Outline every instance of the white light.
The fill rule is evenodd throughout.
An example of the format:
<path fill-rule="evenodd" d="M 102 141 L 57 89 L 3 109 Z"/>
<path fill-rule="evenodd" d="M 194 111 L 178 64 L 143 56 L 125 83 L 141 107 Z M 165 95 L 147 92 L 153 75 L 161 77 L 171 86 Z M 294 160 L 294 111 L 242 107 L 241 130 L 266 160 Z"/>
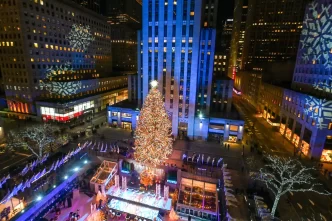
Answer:
<path fill-rule="evenodd" d="M 86 161 L 85 159 L 84 164 L 87 164 L 87 160 Z"/>
<path fill-rule="evenodd" d="M 154 88 L 158 86 L 158 81 L 154 80 L 152 82 L 151 80 L 150 86 L 151 84 L 152 88 Z"/>
<path fill-rule="evenodd" d="M 65 177 L 64 175 L 64 179 L 68 179 L 68 178 L 67 174 Z"/>
<path fill-rule="evenodd" d="M 203 117 L 203 116 L 200 112 L 199 117 L 201 120 Z"/>
<path fill-rule="evenodd" d="M 24 213 L 25 212 L 24 208 L 21 212 L 22 213 Z"/>
<path fill-rule="evenodd" d="M 37 201 L 39 201 L 43 198 L 40 196 L 39 196 L 37 197 Z"/>
<path fill-rule="evenodd" d="M 56 188 L 56 185 L 53 185 L 53 188 Z"/>
<path fill-rule="evenodd" d="M 78 166 L 77 168 L 76 166 L 74 169 L 75 172 L 79 170 Z"/>

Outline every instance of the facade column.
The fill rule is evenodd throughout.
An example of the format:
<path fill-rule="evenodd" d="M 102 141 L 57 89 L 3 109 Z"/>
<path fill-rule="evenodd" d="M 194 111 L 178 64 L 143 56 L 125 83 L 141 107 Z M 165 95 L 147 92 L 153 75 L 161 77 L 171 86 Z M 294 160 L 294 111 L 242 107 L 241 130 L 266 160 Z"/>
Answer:
<path fill-rule="evenodd" d="M 316 127 L 316 129 L 312 131 L 312 133 L 310 145 L 310 157 L 315 158 L 313 159 L 319 160 L 321 156 L 322 152 L 323 151 L 325 142 L 326 136 L 322 136 L 321 133 L 318 137 L 318 130 Z"/>

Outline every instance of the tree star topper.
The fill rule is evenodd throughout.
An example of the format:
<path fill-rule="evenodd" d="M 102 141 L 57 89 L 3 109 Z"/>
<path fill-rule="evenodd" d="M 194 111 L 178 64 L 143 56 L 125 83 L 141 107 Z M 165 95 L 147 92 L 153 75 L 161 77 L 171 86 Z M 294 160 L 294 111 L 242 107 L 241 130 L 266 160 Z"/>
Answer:
<path fill-rule="evenodd" d="M 90 31 L 90 27 L 89 26 L 85 26 L 73 24 L 71 31 L 69 33 L 66 37 L 73 49 L 79 49 L 85 51 L 88 47 L 93 40 L 94 42 L 94 38 Z"/>

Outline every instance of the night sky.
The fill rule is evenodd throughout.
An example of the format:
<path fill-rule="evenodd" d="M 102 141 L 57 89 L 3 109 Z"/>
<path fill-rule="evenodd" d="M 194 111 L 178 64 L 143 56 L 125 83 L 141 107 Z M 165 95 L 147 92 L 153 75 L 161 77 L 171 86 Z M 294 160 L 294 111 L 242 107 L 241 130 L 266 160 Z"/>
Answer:
<path fill-rule="evenodd" d="M 224 21 L 229 18 L 233 18 L 234 0 L 219 0 L 218 13 L 218 26 L 221 22 L 222 25 L 222 21 Z"/>

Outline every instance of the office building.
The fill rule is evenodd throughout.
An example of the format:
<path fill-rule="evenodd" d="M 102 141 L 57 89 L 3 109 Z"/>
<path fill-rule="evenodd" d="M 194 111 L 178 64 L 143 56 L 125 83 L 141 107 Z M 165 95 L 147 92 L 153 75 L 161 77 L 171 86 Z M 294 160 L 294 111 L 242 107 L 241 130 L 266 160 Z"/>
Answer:
<path fill-rule="evenodd" d="M 101 13 L 106 16 L 111 24 L 119 24 L 123 23 L 128 24 L 128 23 L 133 24 L 140 24 L 142 19 L 142 3 L 136 0 L 102 0 L 102 3 L 103 7 Z"/>
<path fill-rule="evenodd" d="M 234 5 L 233 19 L 232 28 L 230 48 L 229 59 L 228 72 L 228 76 L 235 80 L 236 71 L 242 67 L 242 57 L 245 33 L 246 29 L 248 9 L 248 0 L 235 0 Z"/>
<path fill-rule="evenodd" d="M 113 72 L 128 73 L 132 74 L 133 73 L 137 73 L 137 30 L 133 28 L 127 24 L 115 24 L 111 26 L 111 31 L 112 41 L 111 39 L 112 47 L 112 64 Z"/>
<path fill-rule="evenodd" d="M 332 162 L 332 111 L 331 88 L 331 52 L 332 46 L 330 42 L 331 33 L 330 32 L 332 10 L 331 6 L 332 0 L 316 0 L 310 2 L 307 6 L 305 13 L 302 30 L 292 84 L 292 90 L 287 90 L 284 94 L 281 113 L 282 117 L 280 131 L 285 137 L 293 143 L 295 148 L 305 155 L 326 162 Z"/>
<path fill-rule="evenodd" d="M 43 107 L 52 108 L 52 115 L 65 115 L 72 119 L 89 111 L 96 112 L 106 108 L 106 103 L 110 103 L 116 93 L 122 94 L 125 100 L 127 95 L 121 93 L 127 93 L 127 76 L 113 76 L 111 72 L 112 68 L 110 27 L 104 17 L 71 1 L 59 0 L 50 1 L 44 0 L 31 1 L 27 0 L 21 1 L 8 1 L 0 5 L 1 26 L 0 33 L 1 42 L 0 53 L 0 63 L 8 106 L 10 110 L 15 113 L 38 115 L 43 114 Z M 102 101 L 87 105 L 80 104 L 88 101 L 91 96 L 96 100 L 101 99 Z M 58 108 L 59 103 L 66 104 L 65 108 Z M 42 102 L 43 106 L 38 105 L 37 102 Z M 77 37 L 79 35 L 86 38 Z"/>
<path fill-rule="evenodd" d="M 213 82 L 215 82 L 215 80 L 214 79 L 225 76 L 227 76 L 228 62 L 228 54 L 221 51 L 220 52 L 216 52 L 214 57 L 214 61 L 213 78 Z"/>
<path fill-rule="evenodd" d="M 227 19 L 224 23 L 222 30 L 222 34 L 220 35 L 220 39 L 217 39 L 216 44 L 216 50 L 214 60 L 214 67 L 213 78 L 218 77 L 227 76 L 229 57 L 230 49 L 230 45 L 232 34 L 233 19 Z M 214 79 L 213 82 L 215 82 Z"/>
<path fill-rule="evenodd" d="M 112 66 L 114 72 L 127 73 L 131 74 L 133 73 L 137 73 L 137 32 L 141 27 L 141 19 L 142 7 L 140 3 L 134 0 L 114 0 L 110 1 L 104 0 L 102 2 L 103 7 L 102 14 L 106 16 L 111 27 L 112 45 Z"/>
<path fill-rule="evenodd" d="M 84 7 L 91 10 L 95 11 L 96 13 L 100 13 L 101 11 L 101 0 L 71 0 L 77 3 L 83 7 Z"/>
<path fill-rule="evenodd" d="M 217 1 L 206 1 L 206 5 L 201 0 L 181 1 L 154 0 L 150 1 L 145 0 L 143 4 L 143 11 L 142 30 L 138 35 L 138 54 L 137 99 L 139 103 L 130 105 L 129 101 L 108 107 L 109 124 L 121 127 L 135 129 L 136 122 L 139 112 L 136 108 L 141 105 L 149 91 L 151 81 L 155 79 L 159 82 L 158 86 L 165 99 L 165 106 L 170 115 L 172 122 L 172 132 L 175 137 L 188 137 L 192 139 L 207 139 L 211 133 L 216 134 L 223 140 L 241 141 L 243 132 L 243 121 L 238 119 L 231 119 L 215 117 L 211 108 L 212 92 L 214 90 L 212 82 L 216 34 L 215 25 Z M 217 98 L 222 101 L 222 94 Z M 221 93 L 220 86 L 217 93 Z M 220 123 L 219 127 L 215 126 Z"/>
<path fill-rule="evenodd" d="M 251 67 L 258 67 L 263 68 L 260 64 L 275 62 L 291 61 L 295 62 L 298 46 L 298 42 L 300 37 L 306 4 L 309 0 L 286 0 L 282 1 L 268 0 L 252 0 L 248 2 L 247 18 L 243 50 L 242 63 L 241 69 Z"/>

